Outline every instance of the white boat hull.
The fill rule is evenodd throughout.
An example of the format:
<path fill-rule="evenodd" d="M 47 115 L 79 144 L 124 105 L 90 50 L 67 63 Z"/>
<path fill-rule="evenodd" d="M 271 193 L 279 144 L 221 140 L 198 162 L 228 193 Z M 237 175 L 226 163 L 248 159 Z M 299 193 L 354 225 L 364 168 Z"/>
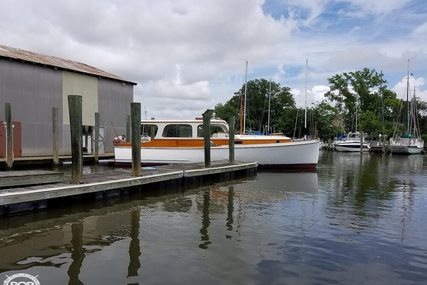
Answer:
<path fill-rule="evenodd" d="M 360 142 L 344 142 L 342 143 L 336 143 L 335 145 L 335 149 L 340 152 L 360 152 L 361 150 L 361 146 Z M 370 147 L 368 144 L 364 143 L 363 145 L 362 152 L 369 151 Z"/>
<path fill-rule="evenodd" d="M 407 146 L 393 145 L 395 146 L 390 146 L 390 152 L 396 154 L 419 154 L 422 152 L 422 148 L 414 146 Z"/>
<path fill-rule="evenodd" d="M 371 150 L 370 149 L 370 145 L 364 141 L 361 133 L 359 132 L 351 132 L 347 134 L 347 136 L 342 140 L 338 140 L 334 142 L 335 149 L 340 152 L 358 152 L 363 151 L 363 152 Z"/>
<path fill-rule="evenodd" d="M 315 168 L 318 162 L 319 154 L 319 141 L 304 141 L 269 144 L 235 144 L 235 161 L 256 162 L 261 166 L 268 167 L 301 168 Z M 204 149 L 200 147 L 181 147 L 177 148 L 171 147 L 141 147 L 141 164 L 166 164 L 195 163 L 204 162 Z M 131 151 L 131 147 L 127 146 L 115 146 L 115 161 L 119 164 L 127 164 L 132 162 Z M 211 161 L 229 160 L 229 150 L 228 146 L 219 146 L 217 147 L 211 147 Z"/>
<path fill-rule="evenodd" d="M 404 139 L 396 140 L 390 139 L 390 152 L 396 154 L 419 154 L 423 151 L 424 141 L 417 139 L 408 139 L 402 138 Z"/>

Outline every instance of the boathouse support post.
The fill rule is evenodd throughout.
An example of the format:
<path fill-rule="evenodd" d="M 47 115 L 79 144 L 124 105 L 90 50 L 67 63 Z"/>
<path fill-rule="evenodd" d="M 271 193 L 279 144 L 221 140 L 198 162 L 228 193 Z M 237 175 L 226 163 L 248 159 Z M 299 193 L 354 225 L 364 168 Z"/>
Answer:
<path fill-rule="evenodd" d="M 58 167 L 59 163 L 59 125 L 58 112 L 58 108 L 53 106 L 52 111 L 52 141 L 53 161 L 53 165 Z"/>
<path fill-rule="evenodd" d="M 14 160 L 13 145 L 13 132 L 12 119 L 12 115 L 11 104 L 9 103 L 5 103 L 5 118 L 6 138 L 6 165 L 8 169 L 12 169 Z"/>
<path fill-rule="evenodd" d="M 210 140 L 210 121 L 214 110 L 208 109 L 203 113 L 203 120 L 204 140 L 204 158 L 205 168 L 209 168 L 211 167 L 211 163 Z"/>
<path fill-rule="evenodd" d="M 132 170 L 133 176 L 141 176 L 141 103 L 131 102 L 131 125 L 130 123 L 131 130 L 131 135 L 132 157 Z"/>
<path fill-rule="evenodd" d="M 71 151 L 72 171 L 71 184 L 78 184 L 82 183 L 83 173 L 83 160 L 82 137 L 82 96 L 76 95 L 68 95 L 68 102 L 70 125 Z"/>
<path fill-rule="evenodd" d="M 130 141 L 131 133 L 131 117 L 130 115 L 126 115 L 126 142 L 129 142 Z"/>
<path fill-rule="evenodd" d="M 230 116 L 229 119 L 229 160 L 229 164 L 232 165 L 234 164 L 235 160 L 235 118 L 234 116 Z"/>
<path fill-rule="evenodd" d="M 94 130 L 95 134 L 94 139 L 94 155 L 95 163 L 99 163 L 99 138 L 100 120 L 100 116 L 99 112 L 95 112 L 95 126 Z"/>

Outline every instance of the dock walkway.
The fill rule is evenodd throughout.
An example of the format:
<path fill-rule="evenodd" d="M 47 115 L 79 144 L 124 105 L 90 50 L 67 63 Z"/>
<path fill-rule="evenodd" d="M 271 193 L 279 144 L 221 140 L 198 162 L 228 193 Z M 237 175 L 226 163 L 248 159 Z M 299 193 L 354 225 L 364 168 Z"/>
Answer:
<path fill-rule="evenodd" d="M 240 173 L 246 174 L 252 174 L 256 173 L 257 167 L 257 163 L 237 163 L 233 165 L 229 165 L 225 162 L 214 162 L 211 168 L 204 168 L 204 164 L 191 164 L 171 165 L 143 168 L 141 177 L 133 177 L 131 169 L 115 168 L 110 171 L 105 171 L 83 175 L 83 184 L 69 184 L 71 179 L 69 175 L 64 175 L 64 179 L 60 182 L 42 184 L 21 185 L 18 187 L 12 183 L 8 189 L 4 185 L 0 190 L 0 215 L 14 214 L 18 212 L 36 210 L 46 208 L 54 200 L 60 198 L 68 198 L 90 194 L 94 194 L 96 199 L 99 199 L 126 194 L 137 187 L 137 190 L 143 190 L 140 186 L 148 184 L 165 183 L 172 186 L 176 186 L 181 185 L 185 186 L 196 185 L 206 179 L 210 179 L 216 177 L 222 177 L 231 178 Z M 4 172 L 0 179 L 7 179 L 7 172 Z"/>

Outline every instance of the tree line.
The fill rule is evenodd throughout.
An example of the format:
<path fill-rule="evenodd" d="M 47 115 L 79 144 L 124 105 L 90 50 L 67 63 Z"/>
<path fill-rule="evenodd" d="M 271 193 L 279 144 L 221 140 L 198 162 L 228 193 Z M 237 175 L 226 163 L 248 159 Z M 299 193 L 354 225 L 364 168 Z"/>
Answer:
<path fill-rule="evenodd" d="M 246 131 L 259 131 L 265 133 L 282 133 L 290 137 L 301 137 L 305 134 L 317 137 L 324 141 L 335 138 L 340 134 L 357 130 L 366 133 L 372 138 L 377 138 L 381 135 L 389 137 L 404 132 L 407 121 L 406 116 L 409 106 L 406 100 L 397 98 L 397 94 L 388 87 L 383 73 L 372 69 L 365 68 L 358 71 L 336 74 L 328 79 L 329 91 L 324 94 L 324 99 L 307 109 L 307 129 L 305 128 L 304 119 L 305 109 L 297 108 L 290 88 L 265 79 L 256 79 L 246 82 Z M 214 109 L 217 117 L 226 119 L 232 116 L 236 117 L 238 127 L 240 123 L 239 114 L 245 91 L 244 83 L 225 104 L 216 104 Z M 427 133 L 427 103 L 415 97 L 416 111 L 421 133 Z M 270 110 L 270 124 L 268 124 L 268 110 Z M 413 96 L 413 92 L 409 92 L 409 101 Z"/>

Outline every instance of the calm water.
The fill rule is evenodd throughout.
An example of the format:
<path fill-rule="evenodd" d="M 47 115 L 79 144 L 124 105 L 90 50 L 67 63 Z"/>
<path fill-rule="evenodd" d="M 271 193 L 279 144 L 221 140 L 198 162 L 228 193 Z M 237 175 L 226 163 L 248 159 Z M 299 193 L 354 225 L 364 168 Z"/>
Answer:
<path fill-rule="evenodd" d="M 316 173 L 283 173 L 259 172 L 257 176 L 190 190 L 115 201 L 111 200 L 95 204 L 89 203 L 22 216 L 0 219 L 0 284 L 14 273 L 26 273 L 36 276 L 42 284 L 299 284 L 427 284 L 427 175 L 427 156 L 392 156 L 348 154 L 326 152 L 321 154 L 321 159 Z"/>

